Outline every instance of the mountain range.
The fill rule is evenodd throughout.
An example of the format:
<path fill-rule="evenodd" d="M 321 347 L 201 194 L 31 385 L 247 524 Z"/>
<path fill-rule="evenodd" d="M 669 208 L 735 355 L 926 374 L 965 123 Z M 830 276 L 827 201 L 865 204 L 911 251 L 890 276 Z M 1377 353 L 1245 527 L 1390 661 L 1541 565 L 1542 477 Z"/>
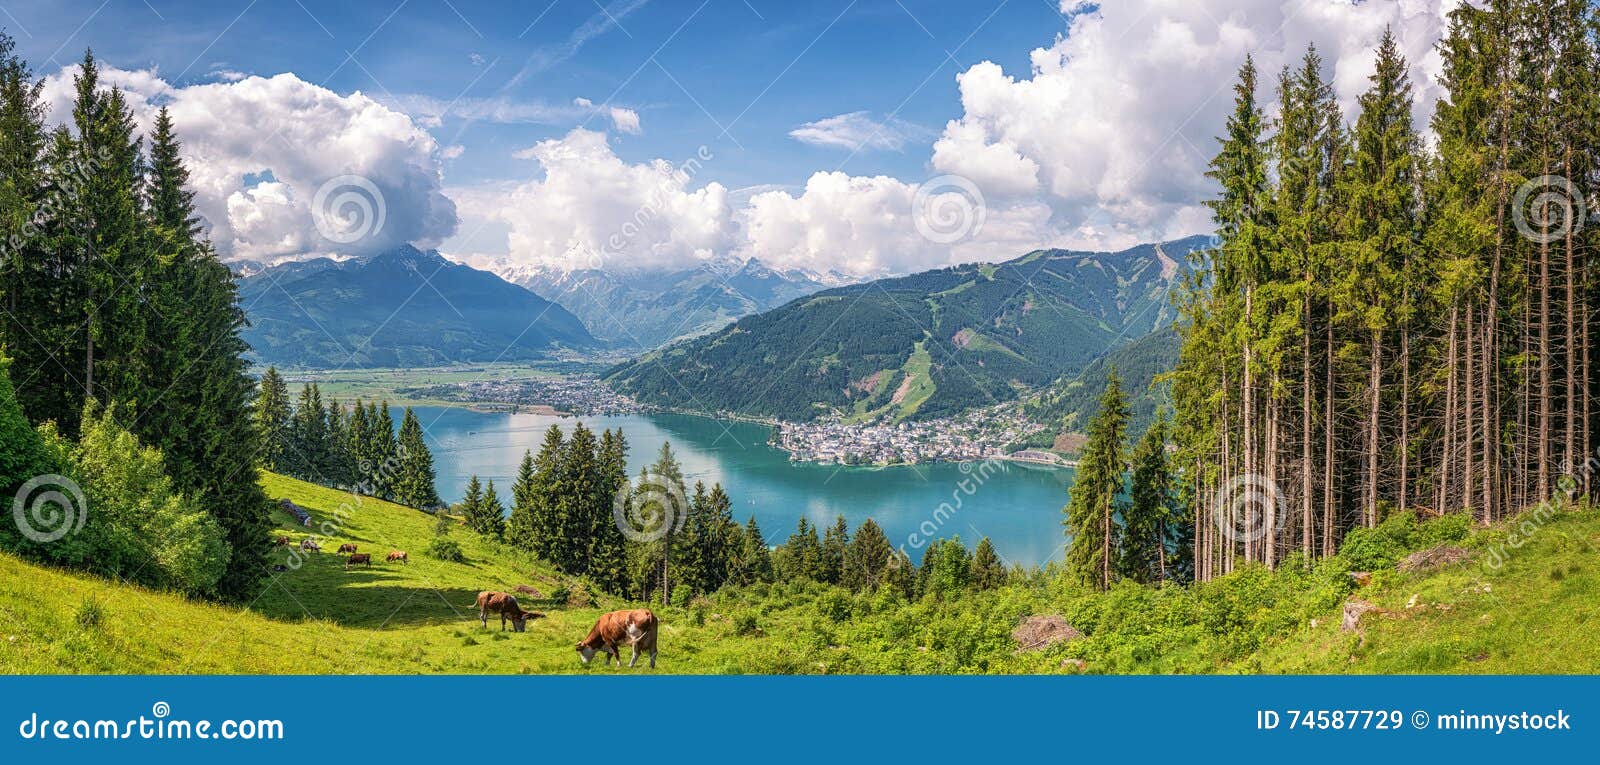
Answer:
<path fill-rule="evenodd" d="M 1187 269 L 1187 253 L 1209 245 L 1209 237 L 1200 236 L 1113 252 L 1039 250 L 1000 264 L 969 264 L 824 290 L 763 313 L 748 316 L 707 335 L 653 351 L 611 369 L 606 378 L 614 387 L 648 404 L 802 421 L 833 414 L 856 420 L 927 418 L 949 415 L 974 406 L 1009 400 L 1085 370 L 1095 359 L 1172 323 L 1169 291 Z"/>
<path fill-rule="evenodd" d="M 819 275 L 797 270 L 777 271 L 754 259 L 743 260 L 712 261 L 692 268 L 662 272 L 620 273 L 594 269 L 568 271 L 544 267 L 501 266 L 492 268 L 498 275 L 568 309 L 582 321 L 592 335 L 618 348 L 637 351 L 651 349 L 682 339 L 703 335 L 721 328 L 739 318 L 775 308 L 794 299 L 844 282 L 837 274 Z"/>
<path fill-rule="evenodd" d="M 461 362 L 516 361 L 549 358 L 563 353 L 592 351 L 602 347 L 578 319 L 561 306 L 487 272 L 449 261 L 437 253 L 406 245 L 377 255 L 341 260 L 325 258 L 286 263 L 238 275 L 240 299 L 251 324 L 243 333 L 257 362 L 304 367 L 419 367 Z"/>

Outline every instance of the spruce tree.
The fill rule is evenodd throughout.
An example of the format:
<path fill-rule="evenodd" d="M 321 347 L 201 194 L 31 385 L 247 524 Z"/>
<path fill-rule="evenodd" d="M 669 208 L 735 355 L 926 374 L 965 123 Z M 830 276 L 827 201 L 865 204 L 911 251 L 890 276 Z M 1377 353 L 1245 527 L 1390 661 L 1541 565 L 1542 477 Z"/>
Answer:
<path fill-rule="evenodd" d="M 1117 571 L 1122 577 L 1144 584 L 1163 581 L 1168 577 L 1167 564 L 1168 546 L 1173 518 L 1173 480 L 1167 461 L 1167 423 L 1163 411 L 1142 436 L 1132 455 L 1132 472 L 1128 503 L 1123 512 L 1123 527 Z"/>
<path fill-rule="evenodd" d="M 251 418 L 261 443 L 259 463 L 264 469 L 277 472 L 287 472 L 289 467 L 287 452 L 291 419 L 291 409 L 286 383 L 273 365 L 269 366 L 260 379 Z"/>
<path fill-rule="evenodd" d="M 1004 564 L 999 557 L 988 537 L 983 537 L 975 549 L 970 564 L 969 581 L 972 587 L 981 590 L 995 589 L 1004 585 L 1007 574 Z"/>
<path fill-rule="evenodd" d="M 533 456 L 531 451 L 525 451 L 512 487 L 512 510 L 505 529 L 506 541 L 517 548 L 533 552 L 536 546 L 535 517 L 537 511 L 537 473 Z"/>
<path fill-rule="evenodd" d="M 440 504 L 435 487 L 436 477 L 431 454 L 425 442 L 423 431 L 412 409 L 408 406 L 404 412 L 398 440 L 399 462 L 393 489 L 394 499 L 397 503 L 421 509 L 432 508 Z"/>
<path fill-rule="evenodd" d="M 1089 423 L 1087 440 L 1079 459 L 1079 466 L 1065 509 L 1065 531 L 1071 542 L 1066 557 L 1066 568 L 1079 582 L 1104 591 L 1113 580 L 1114 552 L 1117 548 L 1118 530 L 1117 518 L 1125 469 L 1125 432 L 1130 415 L 1117 373 L 1113 369 L 1108 376 L 1097 414 Z"/>
<path fill-rule="evenodd" d="M 489 480 L 487 484 L 480 505 L 480 526 L 485 530 L 480 532 L 499 540 L 505 536 L 505 509 L 498 496 L 493 480 Z"/>
<path fill-rule="evenodd" d="M 841 515 L 836 518 L 836 522 L 824 531 L 821 552 L 821 564 L 820 581 L 832 584 L 838 584 L 842 582 L 847 547 L 849 543 L 848 525 L 845 518 Z"/>
<path fill-rule="evenodd" d="M 888 569 L 894 556 L 894 551 L 882 529 L 873 519 L 869 518 L 861 523 L 847 547 L 841 583 L 855 591 L 876 590 L 886 583 L 889 573 Z"/>

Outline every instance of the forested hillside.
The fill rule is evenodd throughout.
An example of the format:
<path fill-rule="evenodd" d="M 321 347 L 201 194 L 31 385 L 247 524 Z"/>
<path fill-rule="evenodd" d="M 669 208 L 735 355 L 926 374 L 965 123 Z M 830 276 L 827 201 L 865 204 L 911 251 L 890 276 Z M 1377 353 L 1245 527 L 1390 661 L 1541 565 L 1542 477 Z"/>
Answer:
<path fill-rule="evenodd" d="M 302 367 L 420 367 L 462 362 L 512 361 L 549 358 L 560 351 L 589 350 L 599 345 L 576 318 L 562 307 L 489 273 L 448 261 L 435 252 L 422 252 L 409 245 L 367 257 L 343 261 L 325 259 L 281 264 L 239 280 L 240 297 L 252 323 L 243 333 L 257 362 Z"/>
<path fill-rule="evenodd" d="M 1533 504 L 1590 492 L 1595 419 L 1595 232 L 1583 208 L 1600 168 L 1600 79 L 1594 39 L 1595 7 L 1582 0 L 1496 0 L 1455 8 L 1441 45 L 1443 97 L 1434 106 L 1430 142 L 1413 121 L 1413 87 L 1395 40 L 1384 37 L 1356 114 L 1341 114 L 1324 63 L 1313 49 L 1292 69 L 1265 76 L 1248 60 L 1240 71 L 1234 108 L 1211 168 L 1221 191 L 1213 203 L 1222 244 L 1207 252 L 1181 302 L 1183 345 L 1174 383 L 1180 465 L 1190 471 L 1200 579 L 1214 578 L 1252 561 L 1278 566 L 1291 554 L 1332 555 L 1345 537 L 1406 507 L 1494 522 Z M 1270 486 L 1281 492 L 1280 501 L 1258 505 L 1240 495 Z"/>
<path fill-rule="evenodd" d="M 883 412 L 894 418 L 930 418 L 1008 399 L 1083 367 L 1104 353 L 1172 322 L 1168 290 L 1186 271 L 1187 254 L 1207 244 L 1204 236 L 1110 253 L 1040 250 L 1006 263 L 965 265 L 824 291 L 738 322 L 706 337 L 662 349 L 613 370 L 607 379 L 619 389 L 649 403 L 805 421 L 829 413 Z"/>
<path fill-rule="evenodd" d="M 1119 375 L 1128 394 L 1131 414 L 1130 427 L 1140 433 L 1152 423 L 1159 407 L 1170 406 L 1168 386 L 1158 380 L 1172 369 L 1178 358 L 1179 338 L 1175 330 L 1166 327 L 1115 349 L 1091 363 L 1079 373 L 1059 380 L 1026 400 L 1025 413 L 1035 421 L 1049 425 L 1035 446 L 1049 446 L 1063 433 L 1080 433 L 1098 412 L 1098 400 L 1113 369 Z"/>

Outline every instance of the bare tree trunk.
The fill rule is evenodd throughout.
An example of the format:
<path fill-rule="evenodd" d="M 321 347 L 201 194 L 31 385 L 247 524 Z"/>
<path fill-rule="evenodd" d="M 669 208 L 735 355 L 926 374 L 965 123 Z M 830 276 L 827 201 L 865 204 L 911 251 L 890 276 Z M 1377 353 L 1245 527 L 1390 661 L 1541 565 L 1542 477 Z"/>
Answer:
<path fill-rule="evenodd" d="M 1313 532 L 1312 424 L 1311 303 L 1309 289 L 1303 300 L 1301 415 L 1301 516 L 1301 547 L 1308 566 L 1313 557 Z M 1309 268 L 1304 276 L 1308 289 L 1311 281 Z"/>
<path fill-rule="evenodd" d="M 1335 502 L 1333 480 L 1335 459 L 1334 420 L 1335 379 L 1334 370 L 1334 333 L 1332 317 L 1332 308 L 1330 303 L 1327 316 L 1325 352 L 1324 429 L 1323 456 L 1324 462 L 1322 524 L 1322 553 L 1324 557 L 1334 555 Z"/>
<path fill-rule="evenodd" d="M 1364 523 L 1369 528 L 1378 525 L 1378 497 L 1380 441 L 1379 426 L 1381 395 L 1381 366 L 1382 354 L 1381 331 L 1372 329 L 1369 351 L 1368 410 L 1366 430 L 1366 484 L 1364 488 Z"/>

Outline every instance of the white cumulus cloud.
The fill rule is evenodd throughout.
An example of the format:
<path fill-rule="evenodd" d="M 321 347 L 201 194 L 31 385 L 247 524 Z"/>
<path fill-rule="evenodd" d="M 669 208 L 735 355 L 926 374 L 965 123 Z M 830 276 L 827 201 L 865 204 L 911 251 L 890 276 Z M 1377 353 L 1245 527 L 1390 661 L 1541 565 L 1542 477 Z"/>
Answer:
<path fill-rule="evenodd" d="M 480 194 L 469 188 L 454 193 L 483 207 L 478 211 L 506 226 L 507 259 L 516 264 L 571 269 L 603 267 L 623 272 L 687 267 L 730 249 L 736 241 L 727 189 L 717 182 L 699 185 L 695 178 L 715 157 L 704 151 L 675 162 L 659 159 L 645 163 L 627 163 L 614 153 L 603 133 L 578 128 L 560 138 L 542 141 L 515 155 L 538 163 L 544 177 L 507 188 L 496 188 Z"/>
<path fill-rule="evenodd" d="M 409 117 L 359 93 L 341 95 L 288 74 L 174 88 L 149 70 L 126 71 L 103 67 L 103 84 L 123 89 L 146 135 L 157 108 L 165 104 L 170 110 L 190 172 L 197 207 L 219 252 L 229 259 L 272 260 L 318 254 L 357 254 L 411 242 L 430 247 L 454 233 L 458 221 L 454 204 L 441 193 L 440 150 L 433 138 Z M 363 178 L 378 195 L 367 204 L 382 207 L 382 225 L 351 217 L 356 209 L 348 206 L 323 211 L 321 227 L 312 206 L 320 188 L 341 177 Z M 52 124 L 70 119 L 75 64 L 46 79 L 44 98 Z M 323 197 L 338 203 L 342 188 Z"/>

